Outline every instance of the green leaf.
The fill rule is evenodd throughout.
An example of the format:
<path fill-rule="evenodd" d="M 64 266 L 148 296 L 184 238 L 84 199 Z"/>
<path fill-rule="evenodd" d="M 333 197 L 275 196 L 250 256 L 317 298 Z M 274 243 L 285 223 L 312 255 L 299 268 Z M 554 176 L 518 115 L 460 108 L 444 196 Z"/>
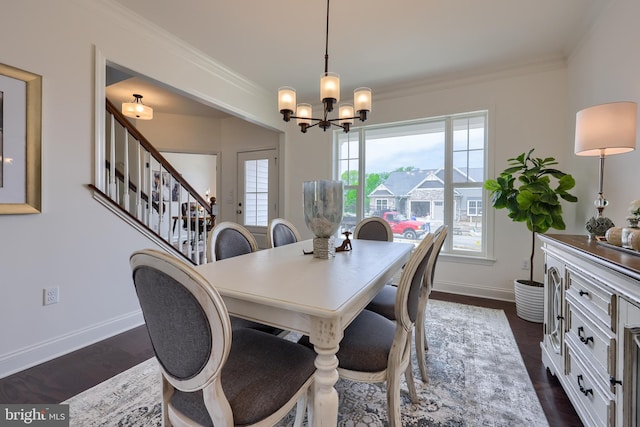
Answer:
<path fill-rule="evenodd" d="M 575 187 L 575 179 L 569 174 L 565 174 L 567 175 L 562 176 L 558 181 L 559 184 L 556 189 L 556 192 L 564 192 L 571 189 Z"/>
<path fill-rule="evenodd" d="M 484 187 L 485 189 L 492 192 L 498 191 L 502 189 L 500 185 L 496 180 L 490 179 L 486 181 L 485 180 Z"/>

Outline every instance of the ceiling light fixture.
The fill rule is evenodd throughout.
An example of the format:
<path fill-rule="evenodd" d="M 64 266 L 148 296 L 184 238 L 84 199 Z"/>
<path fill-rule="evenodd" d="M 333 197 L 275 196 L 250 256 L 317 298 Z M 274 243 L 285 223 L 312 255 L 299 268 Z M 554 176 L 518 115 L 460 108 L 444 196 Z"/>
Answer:
<path fill-rule="evenodd" d="M 150 107 L 143 104 L 141 100 L 144 96 L 137 94 L 133 94 L 134 100 L 131 102 L 122 104 L 122 112 L 125 116 L 137 119 L 144 120 L 151 120 L 153 117 L 153 109 Z"/>
<path fill-rule="evenodd" d="M 318 126 L 325 131 L 333 125 L 341 128 L 348 133 L 356 117 L 363 122 L 367 119 L 367 113 L 371 111 L 372 95 L 370 88 L 361 87 L 354 90 L 354 104 L 348 103 L 340 103 L 338 118 L 328 119 L 328 113 L 332 112 L 334 106 L 340 99 L 340 82 L 339 75 L 328 71 L 328 45 L 329 23 L 329 0 L 327 0 L 327 12 L 325 58 L 325 69 L 320 80 L 320 92 L 323 105 L 323 118 L 313 118 L 312 105 L 307 103 L 296 104 L 296 90 L 290 87 L 281 87 L 278 91 L 278 108 L 285 122 L 289 122 L 291 118 L 295 118 L 303 133 L 310 127 Z"/>

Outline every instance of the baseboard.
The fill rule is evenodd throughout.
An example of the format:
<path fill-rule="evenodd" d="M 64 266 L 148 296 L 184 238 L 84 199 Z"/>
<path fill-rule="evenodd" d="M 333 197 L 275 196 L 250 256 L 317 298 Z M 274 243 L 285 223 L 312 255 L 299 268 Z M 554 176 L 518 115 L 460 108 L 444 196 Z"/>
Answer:
<path fill-rule="evenodd" d="M 7 354 L 0 355 L 0 379 L 5 377 L 69 353 L 144 324 L 142 311 L 138 310 L 119 317 L 53 338 Z"/>
<path fill-rule="evenodd" d="M 478 284 L 470 284 L 441 281 L 436 281 L 433 286 L 433 290 L 438 291 L 455 294 L 469 296 L 498 300 L 514 302 L 515 300 L 514 289 L 501 289 L 477 285 Z"/>

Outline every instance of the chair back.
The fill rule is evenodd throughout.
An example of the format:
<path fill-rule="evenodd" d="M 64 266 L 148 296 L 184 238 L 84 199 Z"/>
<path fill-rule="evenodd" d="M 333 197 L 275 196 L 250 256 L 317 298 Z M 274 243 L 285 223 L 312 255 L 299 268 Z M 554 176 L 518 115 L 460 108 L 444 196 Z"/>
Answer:
<path fill-rule="evenodd" d="M 426 282 L 422 284 L 425 286 L 427 292 L 430 292 L 433 286 L 433 282 L 435 273 L 435 269 L 437 261 L 448 232 L 448 227 L 445 225 L 440 225 L 436 230 L 433 234 L 434 234 L 434 245 L 427 268 L 427 273 L 424 278 Z"/>
<path fill-rule="evenodd" d="M 222 298 L 212 285 L 185 263 L 165 253 L 155 250 L 142 250 L 134 253 L 130 259 L 133 281 L 154 351 L 164 377 L 176 389 L 188 392 L 200 390 L 220 375 L 221 369 L 227 358 L 231 347 L 231 326 L 230 319 Z"/>
<path fill-rule="evenodd" d="M 354 233 L 354 238 L 357 239 L 384 241 L 394 241 L 393 233 L 389 224 L 383 219 L 379 217 L 370 217 L 364 219 L 357 224 Z"/>
<path fill-rule="evenodd" d="M 431 254 L 434 248 L 434 235 L 429 232 L 418 245 L 405 265 L 403 269 L 397 290 L 395 306 L 395 317 L 405 330 L 410 331 L 413 327 L 418 316 L 420 297 L 425 275 Z"/>
<path fill-rule="evenodd" d="M 301 237 L 295 226 L 287 220 L 280 218 L 274 218 L 269 224 L 267 234 L 268 247 L 272 248 L 301 241 Z"/>
<path fill-rule="evenodd" d="M 215 226 L 213 230 L 209 235 L 210 242 L 207 246 L 207 259 L 211 261 L 216 261 L 241 255 L 257 251 L 258 246 L 254 236 L 242 225 L 235 223 L 226 221 Z"/>

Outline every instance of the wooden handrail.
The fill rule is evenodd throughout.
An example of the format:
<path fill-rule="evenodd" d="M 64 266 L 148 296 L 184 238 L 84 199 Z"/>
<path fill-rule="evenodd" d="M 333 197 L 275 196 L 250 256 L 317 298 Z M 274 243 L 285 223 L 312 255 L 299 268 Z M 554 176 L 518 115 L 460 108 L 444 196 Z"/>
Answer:
<path fill-rule="evenodd" d="M 182 176 L 169 162 L 125 117 L 107 98 L 106 100 L 106 110 L 112 114 L 116 121 L 122 125 L 160 164 L 172 177 L 176 181 L 189 193 L 190 197 L 205 209 L 208 214 L 212 215 L 212 207 L 209 201 L 205 200 Z"/>

